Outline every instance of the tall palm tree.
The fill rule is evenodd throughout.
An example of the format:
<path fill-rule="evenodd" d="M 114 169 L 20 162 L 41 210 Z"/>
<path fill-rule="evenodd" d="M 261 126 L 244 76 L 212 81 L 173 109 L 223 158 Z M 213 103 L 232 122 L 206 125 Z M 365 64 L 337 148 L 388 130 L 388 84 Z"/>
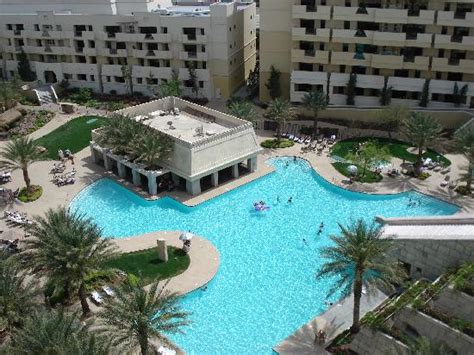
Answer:
<path fill-rule="evenodd" d="M 467 170 L 465 175 L 466 187 L 466 193 L 471 194 L 472 190 L 471 188 L 474 171 L 474 128 L 470 127 L 472 128 L 464 129 L 458 131 L 455 135 L 455 143 L 457 150 L 465 156 L 468 161 Z"/>
<path fill-rule="evenodd" d="M 47 354 L 54 355 L 74 354 L 77 355 L 104 355 L 109 354 L 110 342 L 106 339 L 96 336 L 90 329 L 91 324 L 83 324 L 77 319 L 77 315 L 73 314 L 67 314 L 60 310 L 50 310 L 48 311 L 43 309 L 35 312 L 25 319 L 25 323 L 23 327 L 14 331 L 10 341 L 6 348 L 6 353 L 14 354 L 35 355 Z"/>
<path fill-rule="evenodd" d="M 44 217 L 35 217 L 35 224 L 30 228 L 30 232 L 34 238 L 29 238 L 26 242 L 27 249 L 23 253 L 29 257 L 30 267 L 63 287 L 67 298 L 70 298 L 72 291 L 76 291 L 82 306 L 83 316 L 87 317 L 90 313 L 86 292 L 86 279 L 89 274 L 102 268 L 104 262 L 115 256 L 115 248 L 110 239 L 101 238 L 101 229 L 90 220 L 63 207 L 55 209 L 49 209 Z"/>
<path fill-rule="evenodd" d="M 306 93 L 303 97 L 302 101 L 305 107 L 313 112 L 314 119 L 313 120 L 313 128 L 314 134 L 317 134 L 318 116 L 319 111 L 327 109 L 328 103 L 327 96 L 321 89 L 315 89 Z"/>
<path fill-rule="evenodd" d="M 415 145 L 418 151 L 415 166 L 417 175 L 419 174 L 422 163 L 423 150 L 434 145 L 441 137 L 443 128 L 442 128 L 441 124 L 430 115 L 419 112 L 414 112 L 410 117 L 404 120 L 402 127 L 402 131 L 406 138 Z"/>
<path fill-rule="evenodd" d="M 281 132 L 282 128 L 287 121 L 295 118 L 294 112 L 289 101 L 283 100 L 277 98 L 271 101 L 267 110 L 267 114 L 270 119 L 276 122 L 277 127 L 276 132 L 277 130 L 277 143 L 280 143 L 281 137 Z"/>
<path fill-rule="evenodd" d="M 148 131 L 141 136 L 136 136 L 133 140 L 133 147 L 132 149 L 137 157 L 135 160 L 144 161 L 151 170 L 155 166 L 158 158 L 164 159 L 172 151 L 173 145 L 171 139 L 164 135 L 159 134 L 155 132 Z"/>
<path fill-rule="evenodd" d="M 258 115 L 253 106 L 249 101 L 232 101 L 228 107 L 228 110 L 230 114 L 235 116 L 239 118 L 250 122 L 254 125 L 257 121 Z"/>
<path fill-rule="evenodd" d="M 149 342 L 150 338 L 156 338 L 168 345 L 169 341 L 164 334 L 182 333 L 181 328 L 190 323 L 186 319 L 190 313 L 182 311 L 178 305 L 178 296 L 165 290 L 167 283 L 160 287 L 158 282 L 152 284 L 145 289 L 143 283 L 126 282 L 116 290 L 116 297 L 108 300 L 98 315 L 104 325 L 102 330 L 106 336 L 110 336 L 113 345 L 125 348 L 134 349 L 140 346 L 141 354 L 146 355 L 149 351 Z"/>
<path fill-rule="evenodd" d="M 387 254 L 393 247 L 393 242 L 390 238 L 382 237 L 381 228 L 375 224 L 369 225 L 361 219 L 345 227 L 339 224 L 341 236 L 330 236 L 335 245 L 322 249 L 321 255 L 328 260 L 317 273 L 317 277 L 332 276 L 339 278 L 334 287 L 329 291 L 329 295 L 334 294 L 337 290 L 341 290 L 343 296 L 348 296 L 352 291 L 354 300 L 353 315 L 353 323 L 351 327 L 351 332 L 356 333 L 360 328 L 360 304 L 363 285 L 369 290 L 381 287 L 385 289 L 393 289 L 392 283 L 397 283 L 403 280 L 403 271 L 397 263 L 389 261 Z"/>
<path fill-rule="evenodd" d="M 6 166 L 13 169 L 21 169 L 23 173 L 23 177 L 28 191 L 31 191 L 31 182 L 28 171 L 29 166 L 40 158 L 40 153 L 38 152 L 37 145 L 32 139 L 24 136 L 21 136 L 7 143 L 7 144 L 0 153 L 2 159 L 1 163 Z"/>
<path fill-rule="evenodd" d="M 14 258 L 1 254 L 0 257 L 0 321 L 5 329 L 9 330 L 13 328 L 21 326 L 26 316 L 30 314 L 35 307 L 35 299 L 39 293 L 36 282 L 31 280 L 27 282 L 25 272 L 21 269 L 19 264 Z"/>
<path fill-rule="evenodd" d="M 133 139 L 141 134 L 145 127 L 141 124 L 126 116 L 118 114 L 114 114 L 110 119 L 106 121 L 105 125 L 100 129 L 100 133 L 97 139 L 97 143 L 102 146 L 111 149 L 118 154 L 125 154 L 133 152 Z"/>

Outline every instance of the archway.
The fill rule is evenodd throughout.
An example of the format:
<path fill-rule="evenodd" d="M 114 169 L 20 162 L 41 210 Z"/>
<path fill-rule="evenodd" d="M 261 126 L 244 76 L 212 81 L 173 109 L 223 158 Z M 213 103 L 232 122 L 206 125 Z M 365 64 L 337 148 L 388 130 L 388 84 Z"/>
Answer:
<path fill-rule="evenodd" d="M 48 83 L 55 83 L 57 82 L 57 78 L 55 73 L 52 71 L 46 71 L 44 72 L 45 82 Z"/>

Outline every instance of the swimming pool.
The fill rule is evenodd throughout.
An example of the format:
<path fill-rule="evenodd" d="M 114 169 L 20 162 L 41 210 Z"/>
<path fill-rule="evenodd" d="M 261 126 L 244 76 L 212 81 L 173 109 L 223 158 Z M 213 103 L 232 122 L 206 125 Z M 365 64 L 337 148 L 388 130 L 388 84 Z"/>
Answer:
<path fill-rule="evenodd" d="M 338 232 L 338 222 L 346 225 L 351 219 L 364 218 L 371 221 L 376 215 L 391 216 L 449 215 L 458 211 L 458 207 L 424 195 L 412 192 L 395 195 L 369 195 L 347 191 L 326 182 L 303 160 L 294 161 L 290 158 L 276 158 L 267 161 L 277 169 L 274 173 L 192 208 L 183 205 L 169 198 L 148 202 L 108 179 L 102 179 L 83 190 L 71 204 L 72 208 L 90 217 L 102 227 L 106 236 L 121 237 L 161 230 L 189 230 L 210 240 L 219 249 L 221 264 L 218 272 L 205 291 L 198 290 L 183 298 L 183 308 L 192 312 L 192 324 L 184 329 L 185 335 L 173 335 L 169 337 L 189 354 L 269 354 L 273 346 L 325 309 L 326 293 L 334 281 L 330 279 L 316 280 L 314 274 L 323 261 L 318 256 L 318 249 L 330 244 L 328 235 Z M 262 200 L 270 206 L 270 210 L 260 213 L 254 212 L 253 203 Z M 410 199 L 421 202 L 416 208 L 407 206 Z M 321 220 L 325 225 L 322 235 L 316 236 Z M 286 201 L 293 196 L 292 204 Z M 337 294 L 331 300 L 339 299 Z"/>

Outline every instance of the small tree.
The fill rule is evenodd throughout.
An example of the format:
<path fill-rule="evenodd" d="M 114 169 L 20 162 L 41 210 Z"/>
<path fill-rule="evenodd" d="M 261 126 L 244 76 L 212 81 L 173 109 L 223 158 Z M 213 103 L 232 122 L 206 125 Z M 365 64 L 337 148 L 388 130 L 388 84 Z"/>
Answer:
<path fill-rule="evenodd" d="M 133 86 L 132 71 L 131 67 L 130 67 L 126 65 L 122 65 L 121 69 L 122 75 L 125 81 L 125 84 L 126 90 L 129 95 L 133 95 Z"/>
<path fill-rule="evenodd" d="M 267 111 L 268 117 L 276 123 L 277 143 L 279 144 L 281 140 L 281 132 L 282 128 L 286 121 L 294 119 L 295 115 L 293 110 L 289 102 L 285 100 L 281 100 L 277 98 L 271 102 Z"/>
<path fill-rule="evenodd" d="M 303 97 L 302 101 L 305 107 L 313 112 L 313 128 L 314 134 L 317 134 L 318 118 L 318 114 L 320 110 L 325 110 L 327 107 L 327 97 L 323 90 L 315 89 L 306 93 Z"/>
<path fill-rule="evenodd" d="M 199 84 L 195 65 L 193 61 L 190 61 L 188 67 L 188 74 L 189 76 L 188 81 L 190 88 L 191 86 L 192 91 L 195 95 L 197 98 L 199 91 Z"/>
<path fill-rule="evenodd" d="M 182 92 L 181 81 L 179 78 L 179 74 L 177 70 L 173 70 L 171 78 L 168 82 L 164 83 L 160 86 L 160 96 L 163 97 L 171 96 L 180 97 L 182 96 Z"/>
<path fill-rule="evenodd" d="M 418 151 L 415 167 L 415 173 L 418 175 L 420 171 L 423 161 L 422 163 L 423 150 L 435 144 L 442 134 L 442 125 L 430 115 L 419 112 L 415 112 L 403 122 L 402 131 L 408 140 L 414 144 Z"/>
<path fill-rule="evenodd" d="M 3 110 L 7 110 L 15 106 L 17 102 L 22 96 L 21 91 L 21 87 L 18 75 L 14 75 L 10 81 L 0 81 L 0 99 L 2 104 Z"/>
<path fill-rule="evenodd" d="M 453 89 L 453 102 L 455 107 L 459 107 L 466 102 L 468 87 L 466 83 L 460 90 L 457 82 L 455 82 Z"/>
<path fill-rule="evenodd" d="M 390 105 L 392 97 L 392 89 L 391 85 L 389 88 L 388 83 L 389 78 L 387 75 L 384 79 L 384 85 L 381 91 L 380 92 L 380 103 L 382 106 L 386 106 Z"/>
<path fill-rule="evenodd" d="M 331 74 L 332 76 L 331 72 L 327 72 L 326 90 L 326 102 L 328 106 L 330 103 L 330 92 Z"/>
<path fill-rule="evenodd" d="M 258 95 L 259 87 L 259 63 L 257 60 L 254 70 L 251 70 L 247 79 L 246 84 L 247 91 L 250 97 L 255 97 Z"/>
<path fill-rule="evenodd" d="M 280 97 L 281 97 L 281 84 L 280 82 L 281 72 L 278 70 L 272 65 L 270 68 L 270 75 L 265 85 L 267 89 L 272 100 L 274 100 Z"/>
<path fill-rule="evenodd" d="M 352 153 L 348 155 L 347 159 L 358 165 L 362 167 L 362 172 L 360 175 L 361 178 L 365 177 L 366 172 L 368 167 L 380 162 L 390 160 L 390 155 L 388 149 L 385 147 L 380 147 L 374 142 L 368 141 L 361 145 L 361 146 L 356 153 Z"/>
<path fill-rule="evenodd" d="M 228 110 L 230 114 L 235 116 L 239 118 L 250 122 L 255 125 L 258 119 L 258 115 L 251 102 L 247 101 L 237 101 L 233 100 L 228 106 Z"/>
<path fill-rule="evenodd" d="M 474 171 L 474 128 L 470 128 L 462 129 L 455 134 L 455 142 L 456 150 L 461 153 L 465 156 L 468 162 L 465 176 L 466 186 L 466 193 L 471 194 L 472 190 L 471 188 Z"/>
<path fill-rule="evenodd" d="M 410 111 L 408 107 L 404 106 L 391 106 L 384 109 L 377 115 L 379 120 L 384 126 L 388 133 L 389 138 L 392 139 L 392 133 L 398 131 L 402 122 L 410 117 Z"/>
<path fill-rule="evenodd" d="M 355 94 L 357 79 L 357 74 L 355 73 L 351 73 L 349 79 L 349 80 L 346 86 L 346 96 L 347 94 L 346 100 L 346 104 L 349 105 L 355 105 Z"/>
<path fill-rule="evenodd" d="M 30 82 L 36 80 L 36 74 L 31 70 L 30 63 L 28 57 L 21 46 L 20 54 L 19 52 L 18 57 L 18 73 L 22 81 Z"/>
<path fill-rule="evenodd" d="M 426 79 L 423 86 L 421 94 L 421 98 L 419 104 L 422 107 L 427 107 L 430 100 L 430 79 Z"/>
<path fill-rule="evenodd" d="M 329 296 L 341 288 L 343 296 L 349 296 L 353 292 L 354 305 L 353 310 L 353 323 L 351 327 L 351 332 L 356 333 L 360 330 L 360 304 L 363 285 L 370 291 L 375 288 L 382 287 L 387 290 L 394 290 L 393 283 L 399 283 L 403 280 L 404 274 L 398 263 L 389 261 L 388 254 L 393 247 L 393 240 L 382 235 L 381 227 L 375 224 L 369 225 L 361 219 L 345 227 L 339 224 L 340 235 L 330 237 L 334 245 L 323 249 L 320 255 L 328 260 L 317 273 L 318 278 L 329 275 L 338 278 L 333 288 L 329 292 Z"/>

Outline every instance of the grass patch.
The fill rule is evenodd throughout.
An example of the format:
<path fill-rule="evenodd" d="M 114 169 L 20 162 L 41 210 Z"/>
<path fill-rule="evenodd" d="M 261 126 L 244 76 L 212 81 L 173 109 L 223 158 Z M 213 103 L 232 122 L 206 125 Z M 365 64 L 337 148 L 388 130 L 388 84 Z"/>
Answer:
<path fill-rule="evenodd" d="M 364 183 L 373 183 L 378 182 L 382 180 L 382 176 L 380 174 L 376 174 L 368 169 L 367 169 L 364 177 L 362 179 L 360 175 L 359 174 L 357 182 L 358 181 Z M 348 163 L 336 162 L 332 164 L 336 170 L 346 177 L 350 177 L 350 174 L 349 174 L 347 169 L 349 165 L 355 165 Z M 362 167 L 356 165 L 360 173 L 363 171 Z"/>
<path fill-rule="evenodd" d="M 91 130 L 95 129 L 102 126 L 106 122 L 107 118 L 95 116 L 82 116 L 72 120 L 56 129 L 48 134 L 34 141 L 40 146 L 46 147 L 47 151 L 43 156 L 44 160 L 52 159 L 53 160 L 58 159 L 58 150 L 60 149 L 64 150 L 69 149 L 73 153 L 80 151 L 88 146 L 91 139 Z M 86 123 L 93 119 L 97 121 Z"/>
<path fill-rule="evenodd" d="M 190 263 L 190 258 L 182 249 L 168 246 L 168 253 L 169 259 L 166 263 L 158 259 L 157 248 L 152 248 L 141 251 L 123 254 L 112 260 L 106 263 L 107 267 L 119 269 L 127 273 L 136 275 L 143 279 L 147 284 L 159 279 L 163 279 L 179 275 L 187 269 Z"/>
<path fill-rule="evenodd" d="M 262 142 L 261 145 L 264 148 L 276 149 L 279 148 L 285 148 L 292 147 L 295 143 L 294 141 L 286 139 L 281 139 L 279 143 L 278 144 L 277 139 L 270 139 Z"/>
<path fill-rule="evenodd" d="M 338 142 L 331 148 L 331 154 L 345 159 L 349 153 L 354 151 L 358 144 L 371 140 L 381 147 L 383 146 L 387 148 L 391 156 L 413 163 L 416 161 L 416 155 L 408 152 L 407 149 L 413 146 L 411 144 L 395 140 L 392 140 L 384 138 L 376 138 L 363 137 L 359 138 L 354 138 Z M 437 161 L 437 157 L 440 157 L 439 161 L 445 166 L 451 165 L 450 161 L 442 155 L 433 150 L 429 149 L 423 155 L 424 158 L 431 158 L 433 161 Z"/>
<path fill-rule="evenodd" d="M 39 198 L 40 198 L 43 192 L 43 190 L 41 186 L 35 185 L 31 185 L 29 190 L 25 187 L 20 190 L 18 195 L 18 199 L 23 202 L 31 202 L 35 201 Z"/>

